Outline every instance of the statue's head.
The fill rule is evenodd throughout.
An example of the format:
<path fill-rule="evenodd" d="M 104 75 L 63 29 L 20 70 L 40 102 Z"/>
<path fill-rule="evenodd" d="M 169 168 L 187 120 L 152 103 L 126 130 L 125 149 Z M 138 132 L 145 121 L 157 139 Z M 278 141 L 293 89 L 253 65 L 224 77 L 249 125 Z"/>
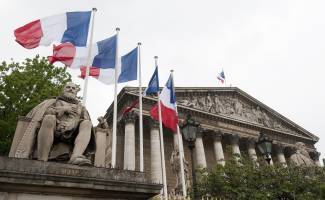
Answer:
<path fill-rule="evenodd" d="M 78 94 L 79 89 L 77 85 L 71 82 L 70 82 L 66 84 L 63 89 L 62 94 L 62 95 L 66 97 L 75 99 L 77 96 L 77 92 Z"/>

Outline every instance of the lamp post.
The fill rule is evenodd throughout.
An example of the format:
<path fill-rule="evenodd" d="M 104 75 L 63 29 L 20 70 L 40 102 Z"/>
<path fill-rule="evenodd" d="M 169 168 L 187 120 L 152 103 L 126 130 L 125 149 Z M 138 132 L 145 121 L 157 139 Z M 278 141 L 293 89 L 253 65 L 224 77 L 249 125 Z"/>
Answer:
<path fill-rule="evenodd" d="M 270 164 L 271 158 L 272 144 L 273 140 L 269 139 L 267 135 L 263 133 L 261 133 L 256 144 L 259 150 L 262 154 L 267 162 Z"/>
<path fill-rule="evenodd" d="M 192 167 L 192 180 L 193 186 L 192 184 L 193 192 L 193 198 L 194 200 L 198 200 L 199 199 L 197 191 L 196 182 L 196 176 L 194 162 L 193 154 L 193 150 L 195 147 L 195 143 L 197 135 L 197 131 L 199 130 L 199 123 L 196 122 L 192 119 L 190 114 L 187 114 L 185 122 L 181 125 L 180 129 L 181 127 L 182 134 L 184 138 L 188 143 L 188 147 L 190 151 Z"/>

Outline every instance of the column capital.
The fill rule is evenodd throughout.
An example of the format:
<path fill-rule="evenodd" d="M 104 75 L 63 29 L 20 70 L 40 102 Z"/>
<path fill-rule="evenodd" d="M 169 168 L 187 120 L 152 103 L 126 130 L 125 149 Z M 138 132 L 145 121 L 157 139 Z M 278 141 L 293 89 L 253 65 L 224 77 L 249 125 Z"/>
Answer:
<path fill-rule="evenodd" d="M 254 137 L 247 137 L 246 140 L 247 144 L 246 142 L 248 148 L 255 148 L 256 143 L 258 139 Z"/>
<path fill-rule="evenodd" d="M 231 144 L 238 144 L 239 140 L 239 138 L 238 134 L 231 134 L 229 135 Z"/>
<path fill-rule="evenodd" d="M 223 134 L 220 130 L 216 130 L 218 131 L 215 131 L 213 135 L 213 139 L 216 141 L 221 141 Z"/>
<path fill-rule="evenodd" d="M 197 134 L 197 138 L 200 138 L 198 137 L 202 138 L 203 137 L 205 132 L 206 132 L 206 129 L 203 129 L 200 125 L 198 128 Z"/>
<path fill-rule="evenodd" d="M 276 144 L 273 144 L 275 148 L 275 151 L 278 153 L 283 153 L 283 152 L 286 147 L 284 144 L 278 143 L 274 143 Z"/>
<path fill-rule="evenodd" d="M 155 120 L 154 121 L 151 117 L 149 120 L 151 130 L 152 129 L 154 128 L 157 129 L 159 128 L 159 122 Z"/>
<path fill-rule="evenodd" d="M 133 111 L 130 112 L 123 116 L 123 120 L 126 124 L 129 123 L 134 123 L 137 117 L 137 114 Z"/>

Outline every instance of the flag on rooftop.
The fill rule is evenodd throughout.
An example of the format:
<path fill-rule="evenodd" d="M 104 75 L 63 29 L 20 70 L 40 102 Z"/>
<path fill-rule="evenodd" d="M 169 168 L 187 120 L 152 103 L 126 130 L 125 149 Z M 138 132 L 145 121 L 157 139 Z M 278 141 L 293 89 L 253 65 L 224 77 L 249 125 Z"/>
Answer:
<path fill-rule="evenodd" d="M 175 133 L 177 133 L 178 117 L 178 115 L 176 109 L 176 98 L 174 89 L 172 76 L 170 76 L 168 80 L 160 94 L 160 102 L 162 117 L 162 122 L 165 127 L 170 129 Z M 151 117 L 156 120 L 159 120 L 158 105 L 158 103 L 151 108 L 150 113 Z"/>
<path fill-rule="evenodd" d="M 224 71 L 222 70 L 217 77 L 219 81 L 220 79 L 221 83 L 224 83 L 226 78 L 225 77 Z"/>
<path fill-rule="evenodd" d="M 35 48 L 39 46 L 48 46 L 54 42 L 62 42 L 60 43 L 70 42 L 76 46 L 86 46 L 87 42 L 89 26 L 91 15 L 91 11 L 87 11 L 83 12 L 69 12 L 40 19 L 36 20 L 16 29 L 14 33 L 17 42 L 25 48 L 30 49 Z"/>

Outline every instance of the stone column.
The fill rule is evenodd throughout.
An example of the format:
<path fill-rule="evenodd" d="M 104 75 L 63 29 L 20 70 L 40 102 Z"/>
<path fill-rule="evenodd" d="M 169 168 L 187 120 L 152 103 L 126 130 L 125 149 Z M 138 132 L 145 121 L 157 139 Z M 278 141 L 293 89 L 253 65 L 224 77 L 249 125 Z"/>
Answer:
<path fill-rule="evenodd" d="M 125 130 L 124 149 L 124 169 L 129 170 L 135 170 L 135 124 L 136 114 L 133 112 L 129 112 L 124 118 L 125 126 Z"/>
<path fill-rule="evenodd" d="M 224 154 L 221 139 L 222 141 L 222 134 L 220 131 L 218 132 L 214 135 L 214 140 L 213 144 L 214 148 L 214 152 L 217 163 L 224 166 L 225 164 Z"/>
<path fill-rule="evenodd" d="M 157 121 L 151 120 L 150 119 L 150 124 L 151 128 L 150 133 L 150 142 L 151 162 L 151 166 L 150 164 L 151 170 L 151 181 L 154 183 L 162 183 L 162 173 L 161 160 L 160 143 L 159 128 L 159 124 Z"/>
<path fill-rule="evenodd" d="M 235 156 L 236 161 L 239 161 L 241 153 L 240 154 L 239 143 L 239 136 L 236 134 L 232 134 L 230 135 L 230 139 L 232 150 L 232 152 Z"/>
<path fill-rule="evenodd" d="M 94 166 L 99 167 L 105 167 L 106 150 L 107 142 L 106 137 L 107 139 L 108 129 L 98 128 L 97 126 L 96 131 L 96 148 L 95 157 Z"/>
<path fill-rule="evenodd" d="M 196 166 L 199 168 L 205 168 L 207 167 L 205 154 L 203 142 L 202 137 L 203 135 L 201 129 L 199 132 L 198 130 L 197 137 L 195 142 L 195 146 L 194 151 L 195 149 Z"/>
<path fill-rule="evenodd" d="M 276 144 L 275 146 L 274 144 L 277 160 L 277 161 L 285 167 L 287 166 L 284 154 L 284 146 L 281 144 Z"/>
<path fill-rule="evenodd" d="M 257 139 L 252 137 L 248 138 L 247 139 L 247 144 L 248 154 L 251 159 L 255 162 L 257 163 L 257 156 L 255 148 L 255 146 Z"/>

